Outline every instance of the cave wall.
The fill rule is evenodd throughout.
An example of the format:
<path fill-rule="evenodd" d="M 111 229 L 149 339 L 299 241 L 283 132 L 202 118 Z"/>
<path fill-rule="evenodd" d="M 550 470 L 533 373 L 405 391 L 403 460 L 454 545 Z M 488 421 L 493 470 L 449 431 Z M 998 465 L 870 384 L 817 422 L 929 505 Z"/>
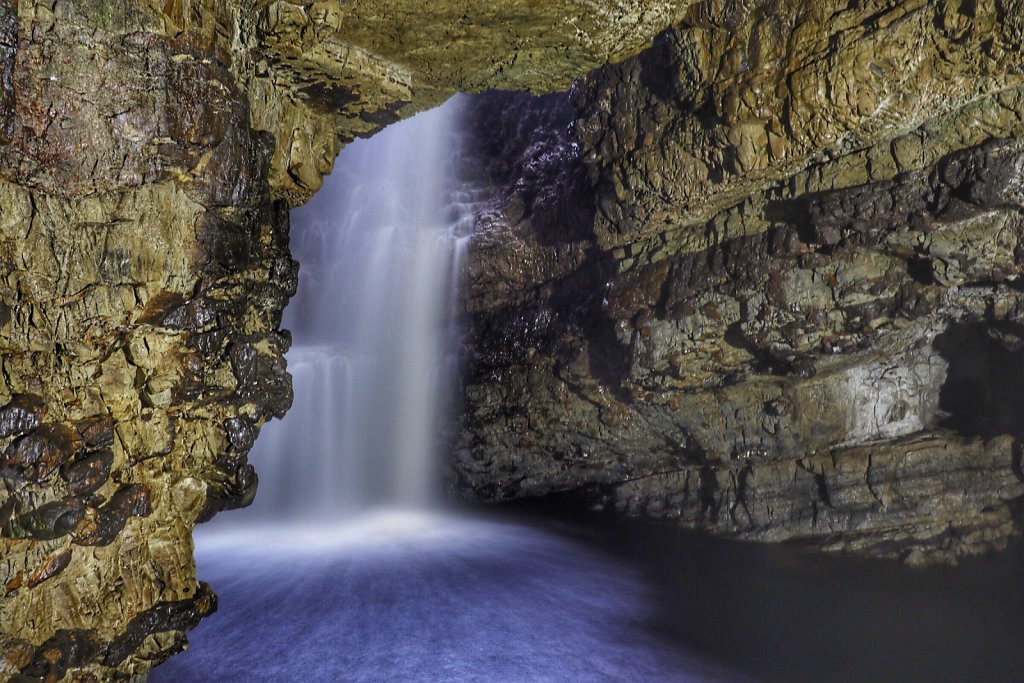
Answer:
<path fill-rule="evenodd" d="M 682 21 L 637 57 L 593 71 L 574 85 L 560 123 L 539 137 L 562 136 L 544 149 L 564 149 L 558 170 L 514 180 L 480 222 L 470 261 L 467 321 L 472 331 L 463 418 L 450 468 L 453 494 L 478 502 L 571 493 L 585 505 L 674 520 L 685 526 L 751 540 L 805 539 L 825 548 L 856 550 L 917 563 L 942 561 L 1003 546 L 1016 529 L 1012 519 L 1024 488 L 1018 423 L 986 417 L 1012 411 L 1013 391 L 986 388 L 988 380 L 1014 384 L 1014 362 L 971 383 L 964 379 L 986 354 L 1008 359 L 1020 348 L 1022 203 L 1024 186 L 1021 6 L 1011 2 L 705 2 L 691 7 Z M 559 176 L 575 205 L 530 199 Z M 542 158 L 526 137 L 495 156 Z M 966 344 L 963 329 L 992 342 Z"/>
<path fill-rule="evenodd" d="M 823 544 L 924 561 L 1000 547 L 1013 532 L 1012 503 L 1024 492 L 1011 389 L 970 381 L 975 371 L 1003 379 L 977 358 L 987 348 L 1015 369 L 1020 346 L 1021 8 L 1015 0 L 812 2 L 716 0 L 410 3 L 403 0 L 0 0 L 0 505 L 0 677 L 23 681 L 135 679 L 185 645 L 185 632 L 215 608 L 215 595 L 195 578 L 190 531 L 199 520 L 251 501 L 257 478 L 245 458 L 264 421 L 285 411 L 292 400 L 279 314 L 295 287 L 297 267 L 288 253 L 288 210 L 313 195 L 342 145 L 462 91 L 500 87 L 552 93 L 572 87 L 571 99 L 497 96 L 470 113 L 497 199 L 479 215 L 466 296 L 470 354 L 465 410 L 449 469 L 455 495 L 482 502 L 574 491 L 591 503 L 757 540 L 812 538 Z M 980 429 L 970 406 L 988 406 L 994 416 Z"/>
<path fill-rule="evenodd" d="M 457 90 L 501 86 L 547 90 L 565 88 L 576 75 L 637 52 L 661 29 L 679 19 L 689 2 L 476 2 L 184 0 L 0 0 L 0 478 L 0 680 L 143 680 L 148 669 L 186 646 L 185 633 L 216 607 L 216 597 L 194 574 L 192 527 L 216 513 L 251 503 L 258 479 L 245 457 L 265 420 L 283 415 L 292 399 L 283 356 L 290 339 L 280 326 L 282 308 L 295 290 L 297 268 L 288 251 L 288 209 L 310 198 L 344 143 L 441 101 Z"/>
<path fill-rule="evenodd" d="M 1 3 L 5 40 L 4 152 L 0 157 L 2 284 L 2 457 L 0 649 L 0 677 L 21 680 L 104 680 L 139 673 L 184 645 L 183 632 L 216 607 L 213 593 L 196 581 L 190 534 L 195 523 L 219 510 L 246 505 L 255 491 L 257 477 L 244 458 L 260 423 L 290 406 L 291 388 L 282 357 L 289 338 L 277 329 L 282 308 L 295 289 L 297 268 L 287 249 L 288 207 L 271 199 L 266 171 L 275 141 L 251 128 L 249 106 L 231 69 L 231 58 L 211 23 L 207 36 L 169 31 L 161 16 L 136 3 L 81 2 Z"/>

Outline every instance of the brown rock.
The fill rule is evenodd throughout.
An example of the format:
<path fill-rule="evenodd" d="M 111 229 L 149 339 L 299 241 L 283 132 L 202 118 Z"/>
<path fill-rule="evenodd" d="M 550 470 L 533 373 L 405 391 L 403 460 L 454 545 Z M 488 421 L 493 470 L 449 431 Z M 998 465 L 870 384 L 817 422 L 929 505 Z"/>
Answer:
<path fill-rule="evenodd" d="M 39 396 L 20 394 L 12 397 L 9 403 L 0 410 L 0 438 L 25 433 L 38 427 L 46 412 L 45 404 Z"/>
<path fill-rule="evenodd" d="M 69 491 L 74 495 L 83 497 L 95 492 L 109 479 L 114 458 L 113 452 L 108 449 L 103 449 L 78 458 L 73 462 L 64 464 L 61 468 L 61 476 L 67 482 Z"/>
<path fill-rule="evenodd" d="M 83 448 L 83 441 L 75 431 L 63 425 L 45 424 L 33 432 L 16 440 L 5 452 L 0 460 L 0 475 L 5 479 L 41 483 L 55 470 L 71 458 Z"/>
<path fill-rule="evenodd" d="M 75 530 L 74 542 L 79 545 L 88 546 L 105 546 L 112 543 L 125 526 L 129 517 L 141 517 L 149 515 L 152 511 L 148 486 L 141 484 L 122 485 L 108 501 L 98 509 L 91 510 L 83 525 Z"/>

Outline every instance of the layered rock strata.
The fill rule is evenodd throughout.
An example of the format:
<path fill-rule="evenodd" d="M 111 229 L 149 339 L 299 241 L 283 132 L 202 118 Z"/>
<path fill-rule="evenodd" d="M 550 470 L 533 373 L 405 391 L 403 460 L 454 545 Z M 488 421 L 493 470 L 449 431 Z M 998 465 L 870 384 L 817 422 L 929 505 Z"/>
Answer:
<path fill-rule="evenodd" d="M 1021 345 L 1021 251 L 1024 163 L 1020 8 L 1007 3 L 756 2 L 700 4 L 637 58 L 599 69 L 576 84 L 559 123 L 541 135 L 482 150 L 527 171 L 507 185 L 496 208 L 482 215 L 471 259 L 468 312 L 472 335 L 465 413 L 451 466 L 454 492 L 466 499 L 492 501 L 576 491 L 585 502 L 751 540 L 813 539 L 818 544 L 925 562 L 1002 547 L 1014 532 L 1013 513 L 1024 490 L 1016 387 Z M 572 202 L 530 201 L 537 191 L 558 182 Z"/>

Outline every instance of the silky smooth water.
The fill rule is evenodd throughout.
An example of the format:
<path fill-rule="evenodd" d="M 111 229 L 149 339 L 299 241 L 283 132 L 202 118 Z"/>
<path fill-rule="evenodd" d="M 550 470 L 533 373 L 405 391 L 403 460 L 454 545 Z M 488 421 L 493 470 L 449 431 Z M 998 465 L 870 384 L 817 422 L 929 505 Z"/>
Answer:
<path fill-rule="evenodd" d="M 967 561 L 961 567 L 918 570 L 891 563 L 803 553 L 799 548 L 722 541 L 643 520 L 566 519 L 560 510 L 557 522 L 520 514 L 491 520 L 425 513 L 371 513 L 332 527 L 288 525 L 201 536 L 197 551 L 200 575 L 212 582 L 220 597 L 220 609 L 190 635 L 194 647 L 153 671 L 152 683 L 204 681 L 582 681 L 769 681 L 773 683 L 960 682 L 1018 683 L 1024 670 L 1024 543 L 1001 555 Z"/>
<path fill-rule="evenodd" d="M 153 682 L 215 681 L 221 683 L 249 683 L 253 681 L 525 681 L 742 681 L 747 679 L 705 658 L 675 648 L 651 635 L 647 628 L 656 606 L 638 569 L 573 541 L 529 527 L 429 513 L 376 512 L 334 528 L 279 527 L 205 537 L 196 552 L 200 571 L 219 593 L 219 610 L 190 635 L 193 647 L 154 671 Z"/>
<path fill-rule="evenodd" d="M 294 345 L 287 356 L 295 394 L 295 404 L 284 420 L 267 424 L 250 456 L 260 477 L 259 493 L 247 519 L 333 519 L 379 505 L 423 507 L 431 503 L 436 489 L 438 423 L 454 392 L 456 355 L 449 315 L 472 219 L 471 189 L 457 179 L 459 103 L 457 99 L 386 130 L 372 138 L 347 145 L 319 194 L 307 205 L 293 212 L 292 251 L 301 265 L 299 290 L 286 311 L 283 325 L 293 333 Z"/>

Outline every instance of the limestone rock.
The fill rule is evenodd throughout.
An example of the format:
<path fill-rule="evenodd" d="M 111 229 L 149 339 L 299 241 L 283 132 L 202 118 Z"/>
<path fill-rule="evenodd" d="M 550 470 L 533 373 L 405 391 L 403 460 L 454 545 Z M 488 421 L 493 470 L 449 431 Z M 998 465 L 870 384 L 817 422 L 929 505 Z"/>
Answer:
<path fill-rule="evenodd" d="M 564 90 L 579 76 L 603 64 L 636 54 L 659 31 L 681 18 L 693 0 L 575 2 L 560 0 L 538 3 L 461 0 L 421 3 L 404 0 L 376 0 L 359 2 L 278 0 L 259 2 L 254 23 L 253 78 L 249 81 L 255 128 L 273 132 L 278 143 L 269 174 L 276 195 L 301 204 L 320 187 L 320 178 L 330 170 L 341 144 L 376 131 L 386 124 L 440 103 L 456 91 L 473 92 L 495 88 L 538 92 Z"/>
<path fill-rule="evenodd" d="M 213 609 L 213 596 L 197 582 L 191 551 L 191 530 L 205 510 L 244 504 L 250 488 L 244 450 L 228 451 L 222 424 L 243 415 L 257 425 L 287 408 L 291 393 L 281 357 L 288 340 L 278 328 L 281 309 L 295 288 L 295 266 L 287 250 L 287 208 L 272 202 L 266 172 L 274 141 L 251 128 L 249 103 L 232 71 L 227 46 L 216 37 L 166 31 L 161 16 L 143 3 L 75 2 L 1 4 L 10 86 L 2 109 L 5 138 L 0 161 L 0 294 L 4 313 L 0 336 L 2 363 L 0 545 L 2 555 L 0 625 L 11 646 L 0 647 L 0 678 L 106 680 L 138 676 L 184 646 L 184 632 Z M 256 399 L 245 388 L 257 383 L 231 363 L 242 346 L 266 390 Z"/>

